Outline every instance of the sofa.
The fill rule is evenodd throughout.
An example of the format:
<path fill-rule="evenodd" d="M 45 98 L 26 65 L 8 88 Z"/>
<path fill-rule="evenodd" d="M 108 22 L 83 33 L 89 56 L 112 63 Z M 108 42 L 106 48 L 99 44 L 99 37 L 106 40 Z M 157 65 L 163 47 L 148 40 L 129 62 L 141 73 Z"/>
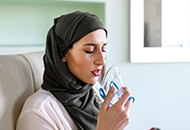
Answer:
<path fill-rule="evenodd" d="M 44 66 L 43 65 L 43 59 L 44 51 L 40 51 L 36 52 L 32 52 L 23 54 L 5 55 L 0 55 L 0 130 L 15 130 L 16 122 L 25 100 L 28 97 L 40 88 L 42 82 Z"/>

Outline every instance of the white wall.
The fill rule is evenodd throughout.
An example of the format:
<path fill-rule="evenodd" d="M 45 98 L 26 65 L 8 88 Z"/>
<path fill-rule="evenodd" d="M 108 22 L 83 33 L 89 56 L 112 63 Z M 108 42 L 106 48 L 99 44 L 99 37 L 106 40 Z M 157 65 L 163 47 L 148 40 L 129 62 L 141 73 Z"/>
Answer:
<path fill-rule="evenodd" d="M 106 0 L 106 25 L 109 32 L 108 36 L 107 63 L 107 68 L 113 64 L 117 64 L 122 77 L 123 81 L 126 86 L 130 88 L 132 94 L 136 97 L 136 101 L 133 105 L 131 111 L 131 121 L 129 125 L 125 130 L 148 130 L 152 127 L 159 127 L 163 130 L 175 130 L 190 129 L 189 116 L 190 118 L 190 105 L 189 101 L 190 97 L 190 63 L 172 63 L 138 64 L 130 63 L 130 23 L 130 0 Z"/>

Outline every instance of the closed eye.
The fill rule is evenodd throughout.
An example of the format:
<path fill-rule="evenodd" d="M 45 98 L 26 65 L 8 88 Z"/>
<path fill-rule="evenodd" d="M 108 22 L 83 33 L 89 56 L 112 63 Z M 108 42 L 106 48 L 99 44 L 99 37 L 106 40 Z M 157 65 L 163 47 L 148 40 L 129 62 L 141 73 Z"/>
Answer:
<path fill-rule="evenodd" d="M 94 53 L 94 51 L 89 51 L 85 50 L 85 52 L 89 54 Z M 106 50 L 103 50 L 101 51 L 106 53 Z"/>
<path fill-rule="evenodd" d="M 93 43 L 89 43 L 84 45 L 85 46 L 92 46 L 96 47 L 98 44 Z M 102 48 L 102 52 L 105 52 L 106 54 L 106 49 L 105 51 L 107 43 L 105 43 Z M 85 50 L 86 53 L 90 54 L 94 53 L 94 49 L 93 51 L 89 51 Z"/>
<path fill-rule="evenodd" d="M 94 52 L 95 51 L 89 51 L 85 50 L 86 53 L 90 54 Z"/>

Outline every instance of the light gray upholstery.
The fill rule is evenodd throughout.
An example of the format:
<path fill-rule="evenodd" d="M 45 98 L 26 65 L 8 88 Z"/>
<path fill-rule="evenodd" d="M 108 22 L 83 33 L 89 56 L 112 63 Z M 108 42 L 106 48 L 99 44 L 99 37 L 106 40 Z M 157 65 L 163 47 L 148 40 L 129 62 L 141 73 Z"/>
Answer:
<path fill-rule="evenodd" d="M 29 96 L 37 90 L 38 90 L 41 85 L 42 81 L 44 67 L 43 64 L 43 56 L 44 52 L 42 51 L 40 52 L 33 52 L 24 54 L 10 55 L 1 55 L 0 58 L 0 130 L 13 130 L 15 129 L 16 121 L 21 110 L 24 102 L 28 96 Z"/>

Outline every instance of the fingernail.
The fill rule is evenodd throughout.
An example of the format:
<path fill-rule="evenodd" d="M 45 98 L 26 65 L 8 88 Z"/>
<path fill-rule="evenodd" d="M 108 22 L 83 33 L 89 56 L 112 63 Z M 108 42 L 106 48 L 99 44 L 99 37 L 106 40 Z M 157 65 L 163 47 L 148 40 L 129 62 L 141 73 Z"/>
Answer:
<path fill-rule="evenodd" d="M 112 86 L 111 85 L 110 92 L 114 92 L 114 87 Z"/>

